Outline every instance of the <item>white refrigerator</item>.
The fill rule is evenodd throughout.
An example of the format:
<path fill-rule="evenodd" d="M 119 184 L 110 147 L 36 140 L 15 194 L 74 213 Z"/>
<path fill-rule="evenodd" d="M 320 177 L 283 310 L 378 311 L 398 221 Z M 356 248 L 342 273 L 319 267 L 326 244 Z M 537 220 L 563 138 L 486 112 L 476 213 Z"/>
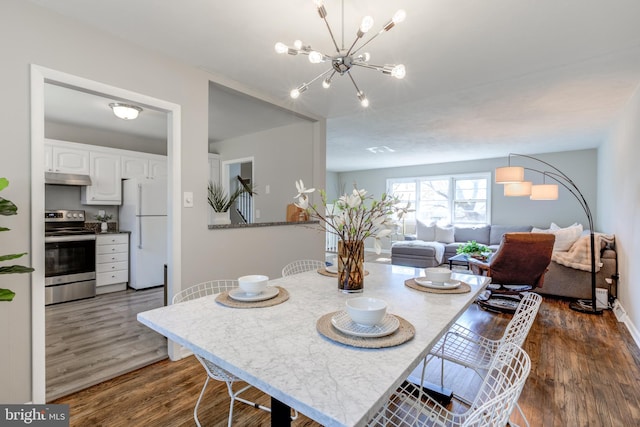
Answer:
<path fill-rule="evenodd" d="M 130 275 L 129 286 L 135 289 L 142 289 L 164 285 L 164 268 L 167 258 L 167 187 L 165 178 L 137 178 L 123 181 L 123 202 L 119 210 L 120 231 L 131 231 L 130 240 Z"/>

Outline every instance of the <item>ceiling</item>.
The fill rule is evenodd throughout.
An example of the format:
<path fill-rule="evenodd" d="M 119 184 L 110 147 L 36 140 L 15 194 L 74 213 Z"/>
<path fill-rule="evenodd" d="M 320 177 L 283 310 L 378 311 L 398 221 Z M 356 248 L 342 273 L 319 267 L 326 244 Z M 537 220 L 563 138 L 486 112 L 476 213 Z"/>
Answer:
<path fill-rule="evenodd" d="M 335 78 L 332 87 L 325 91 L 317 81 L 295 101 L 287 97 L 290 90 L 328 68 L 327 64 L 310 64 L 304 56 L 277 55 L 272 47 L 278 40 L 290 44 L 297 38 L 328 54 L 332 47 L 329 35 L 311 0 L 294 2 L 281 0 L 259 2 L 183 0 L 179 2 L 158 2 L 154 0 L 31 0 L 40 5 L 147 48 L 208 71 L 279 102 L 294 112 L 327 118 L 327 170 L 344 171 L 506 156 L 510 152 L 528 154 L 597 147 L 610 131 L 613 124 L 640 82 L 640 3 L 636 0 L 394 0 L 347 0 L 342 14 L 341 0 L 325 0 L 329 23 L 340 44 L 344 16 L 345 44 L 350 46 L 362 16 L 369 14 L 377 21 L 372 30 L 377 31 L 399 7 L 407 11 L 407 19 L 366 46 L 375 64 L 402 63 L 407 67 L 406 79 L 397 80 L 373 70 L 358 68 L 351 73 L 372 104 L 364 110 L 357 100 L 353 86 L 346 76 Z M 240 114 L 227 114 L 211 131 L 214 140 L 256 131 L 270 121 L 248 121 Z M 227 90 L 226 112 L 247 111 L 249 98 Z M 286 123 L 300 117 L 261 103 L 271 114 Z M 389 147 L 381 153 L 370 152 L 370 147 Z"/>

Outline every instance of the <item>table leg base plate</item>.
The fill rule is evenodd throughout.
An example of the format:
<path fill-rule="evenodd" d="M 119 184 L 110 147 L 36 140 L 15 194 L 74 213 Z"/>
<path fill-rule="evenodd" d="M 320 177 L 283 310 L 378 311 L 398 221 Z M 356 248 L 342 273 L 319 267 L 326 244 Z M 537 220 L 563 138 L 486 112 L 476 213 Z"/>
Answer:
<path fill-rule="evenodd" d="M 422 391 L 428 395 L 439 403 L 444 406 L 448 405 L 451 401 L 453 397 L 453 391 L 435 384 L 425 381 L 422 385 Z M 403 384 L 403 388 L 409 389 L 412 386 L 416 387 L 412 393 L 413 397 L 418 397 L 420 391 L 419 389 L 420 385 L 413 382 L 408 381 Z"/>

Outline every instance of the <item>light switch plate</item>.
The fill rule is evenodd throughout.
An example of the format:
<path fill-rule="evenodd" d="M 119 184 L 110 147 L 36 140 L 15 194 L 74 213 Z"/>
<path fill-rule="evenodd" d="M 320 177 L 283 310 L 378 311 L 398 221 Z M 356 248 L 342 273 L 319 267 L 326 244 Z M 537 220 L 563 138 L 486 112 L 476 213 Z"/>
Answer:
<path fill-rule="evenodd" d="M 194 206 L 193 201 L 193 192 L 184 192 L 183 199 L 183 206 L 186 208 L 191 208 Z"/>

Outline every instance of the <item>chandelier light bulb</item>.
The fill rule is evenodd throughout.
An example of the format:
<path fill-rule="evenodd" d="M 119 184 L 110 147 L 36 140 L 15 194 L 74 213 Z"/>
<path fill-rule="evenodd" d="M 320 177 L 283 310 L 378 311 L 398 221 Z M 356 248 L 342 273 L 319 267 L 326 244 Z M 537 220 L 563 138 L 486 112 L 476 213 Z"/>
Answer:
<path fill-rule="evenodd" d="M 399 64 L 395 66 L 394 66 L 391 72 L 392 76 L 398 79 L 403 79 L 406 75 L 406 69 L 404 65 L 403 64 Z"/>
<path fill-rule="evenodd" d="M 374 25 L 374 21 L 372 17 L 370 16 L 365 16 L 362 20 L 360 27 L 360 32 L 364 33 L 363 34 L 368 32 L 373 26 Z"/>
<path fill-rule="evenodd" d="M 288 52 L 289 48 L 283 43 L 279 42 L 275 44 L 275 50 L 277 53 L 282 54 Z"/>
<path fill-rule="evenodd" d="M 403 22 L 406 18 L 406 11 L 402 9 L 399 9 L 394 15 L 392 19 L 395 25 L 396 24 Z"/>
<path fill-rule="evenodd" d="M 290 93 L 291 98 L 293 99 L 297 99 L 300 95 L 300 91 L 296 88 L 297 89 L 293 89 Z"/>
<path fill-rule="evenodd" d="M 324 6 L 324 0 L 313 0 L 313 1 L 316 6 L 316 7 L 320 8 Z"/>
<path fill-rule="evenodd" d="M 323 61 L 323 54 L 317 51 L 313 51 L 309 53 L 309 61 L 314 64 L 319 63 Z"/>
<path fill-rule="evenodd" d="M 362 59 L 364 62 L 368 62 L 370 60 L 371 56 L 369 52 L 366 52 L 362 54 Z"/>
<path fill-rule="evenodd" d="M 300 50 L 302 48 L 303 44 L 301 40 L 295 40 L 293 44 L 294 48 L 298 50 Z"/>
<path fill-rule="evenodd" d="M 323 80 L 322 84 L 323 88 L 327 89 L 330 88 L 331 84 L 331 79 L 329 78 L 327 78 Z"/>
<path fill-rule="evenodd" d="M 361 91 L 357 93 L 358 100 L 359 98 L 361 105 L 361 106 L 365 108 L 369 106 L 369 101 L 366 97 L 364 93 Z"/>

